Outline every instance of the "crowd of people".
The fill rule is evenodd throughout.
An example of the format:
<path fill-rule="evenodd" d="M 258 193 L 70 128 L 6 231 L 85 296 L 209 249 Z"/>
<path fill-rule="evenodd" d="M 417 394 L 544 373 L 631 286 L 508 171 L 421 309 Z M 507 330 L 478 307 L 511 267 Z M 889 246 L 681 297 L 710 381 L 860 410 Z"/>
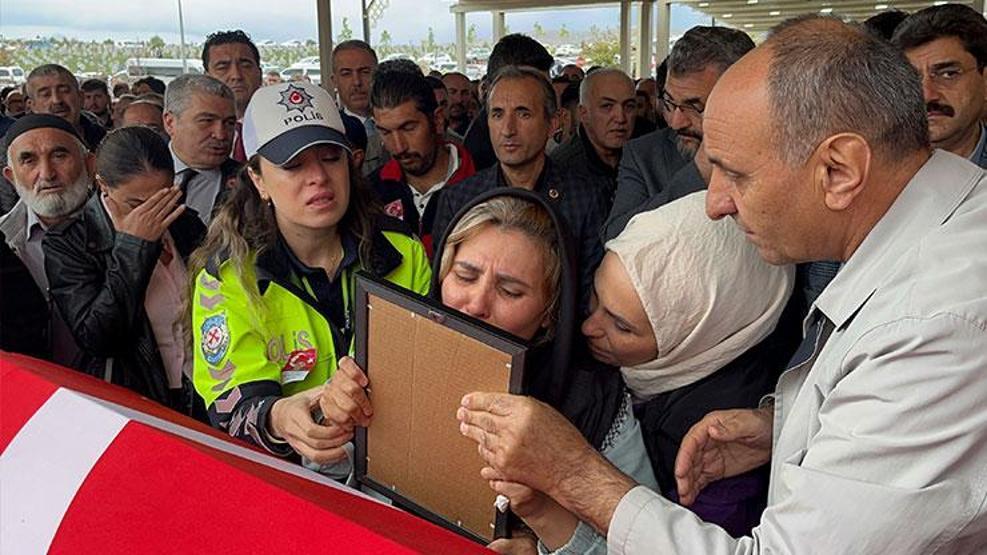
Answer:
<path fill-rule="evenodd" d="M 987 194 L 987 19 L 965 5 L 943 4 L 909 14 L 888 11 L 859 25 L 820 15 L 784 21 L 759 45 L 738 29 L 697 26 L 680 37 L 654 77 L 635 80 L 618 69 L 569 66 L 552 78 L 553 58 L 537 40 L 515 33 L 498 41 L 479 83 L 458 72 L 426 76 L 414 62 L 382 61 L 363 40 L 342 41 L 333 51 L 331 88 L 262 75 L 260 52 L 244 31 L 216 32 L 202 46 L 203 73 L 113 85 L 93 78 L 80 83 L 68 69 L 51 63 L 32 69 L 24 86 L 2 90 L 0 214 L 0 349 L 50 360 L 134 391 L 274 454 L 352 485 L 353 433 L 386 407 L 372 404 L 367 374 L 352 360 L 354 275 L 363 271 L 515 335 L 530 346 L 522 395 L 470 392 L 446 422 L 475 443 L 491 488 L 508 499 L 516 520 L 511 536 L 490 545 L 501 553 L 983 553 L 987 546 Z"/>

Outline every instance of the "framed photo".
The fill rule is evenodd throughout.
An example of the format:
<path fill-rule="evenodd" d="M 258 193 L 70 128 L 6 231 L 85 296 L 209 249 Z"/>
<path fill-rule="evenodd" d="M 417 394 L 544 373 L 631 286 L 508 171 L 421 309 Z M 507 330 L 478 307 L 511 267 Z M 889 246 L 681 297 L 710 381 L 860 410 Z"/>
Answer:
<path fill-rule="evenodd" d="M 370 380 L 368 394 L 375 411 L 369 426 L 356 431 L 354 468 L 357 481 L 391 499 L 395 504 L 426 519 L 484 544 L 507 535 L 507 515 L 495 509 L 496 495 L 478 473 L 484 465 L 474 442 L 460 435 L 456 414 L 464 394 L 474 391 L 521 393 L 527 345 L 509 334 L 391 284 L 358 274 L 355 291 L 355 358 Z"/>

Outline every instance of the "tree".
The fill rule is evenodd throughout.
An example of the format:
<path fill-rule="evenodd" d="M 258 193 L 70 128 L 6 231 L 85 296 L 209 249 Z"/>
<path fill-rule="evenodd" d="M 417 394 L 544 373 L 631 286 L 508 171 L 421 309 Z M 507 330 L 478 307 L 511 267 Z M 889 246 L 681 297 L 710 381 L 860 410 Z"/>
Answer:
<path fill-rule="evenodd" d="M 468 28 L 467 35 L 467 44 L 470 45 L 476 44 L 478 41 L 478 30 L 476 24 L 470 24 Z"/>
<path fill-rule="evenodd" d="M 435 52 L 436 46 L 434 28 L 428 26 L 427 38 L 423 45 L 423 47 L 427 53 Z"/>
<path fill-rule="evenodd" d="M 543 38 L 545 33 L 543 28 L 540 24 L 536 22 L 533 26 L 533 32 L 534 37 L 539 38 Z"/>
<path fill-rule="evenodd" d="M 337 37 L 337 42 L 341 42 L 353 39 L 353 30 L 350 28 L 347 16 L 342 18 L 342 27 Z"/>
<path fill-rule="evenodd" d="M 586 58 L 587 62 L 593 65 L 598 65 L 606 67 L 618 65 L 620 47 L 617 41 L 604 39 L 593 42 L 585 46 L 582 51 L 582 56 Z"/>
<path fill-rule="evenodd" d="M 161 53 L 163 49 L 166 45 L 163 39 L 159 36 L 155 35 L 150 38 L 147 45 L 152 51 L 156 57 L 161 57 Z"/>
<path fill-rule="evenodd" d="M 558 34 L 560 39 L 564 41 L 570 37 L 570 32 L 567 28 L 565 24 L 563 24 L 560 29 Z"/>

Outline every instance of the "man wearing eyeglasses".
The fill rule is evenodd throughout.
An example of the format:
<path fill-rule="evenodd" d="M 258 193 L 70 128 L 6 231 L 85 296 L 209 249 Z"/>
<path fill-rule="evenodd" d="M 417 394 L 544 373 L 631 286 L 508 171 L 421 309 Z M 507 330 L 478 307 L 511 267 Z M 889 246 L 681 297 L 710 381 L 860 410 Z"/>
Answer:
<path fill-rule="evenodd" d="M 987 19 L 967 5 L 947 4 L 924 9 L 911 15 L 896 30 L 892 41 L 901 49 L 922 77 L 931 141 L 933 146 L 969 159 L 980 166 L 987 169 L 987 130 L 981 118 L 987 104 Z"/>
<path fill-rule="evenodd" d="M 603 231 L 604 239 L 608 240 L 618 235 L 634 215 L 657 208 L 673 200 L 706 188 L 708 163 L 700 147 L 702 142 L 702 116 L 707 98 L 722 73 L 755 46 L 753 41 L 743 32 L 723 27 L 696 26 L 690 29 L 675 43 L 668 60 L 667 80 L 658 104 L 669 126 L 628 142 L 624 148 L 618 171 L 617 188 L 613 206 Z"/>

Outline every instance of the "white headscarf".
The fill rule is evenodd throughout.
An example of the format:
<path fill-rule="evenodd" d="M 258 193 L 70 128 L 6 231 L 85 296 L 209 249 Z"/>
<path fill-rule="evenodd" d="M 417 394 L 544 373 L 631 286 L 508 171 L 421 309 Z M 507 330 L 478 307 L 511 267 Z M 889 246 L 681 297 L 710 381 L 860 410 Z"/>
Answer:
<path fill-rule="evenodd" d="M 693 383 L 715 372 L 758 343 L 773 331 L 791 293 L 794 282 L 794 266 L 772 266 L 762 260 L 756 249 L 730 218 L 712 222 L 705 214 L 705 191 L 695 193 L 659 208 L 636 215 L 620 235 L 606 244 L 606 249 L 616 254 L 624 266 L 642 303 L 655 335 L 658 355 L 654 361 L 621 370 L 627 384 L 637 398 L 644 399 Z"/>

